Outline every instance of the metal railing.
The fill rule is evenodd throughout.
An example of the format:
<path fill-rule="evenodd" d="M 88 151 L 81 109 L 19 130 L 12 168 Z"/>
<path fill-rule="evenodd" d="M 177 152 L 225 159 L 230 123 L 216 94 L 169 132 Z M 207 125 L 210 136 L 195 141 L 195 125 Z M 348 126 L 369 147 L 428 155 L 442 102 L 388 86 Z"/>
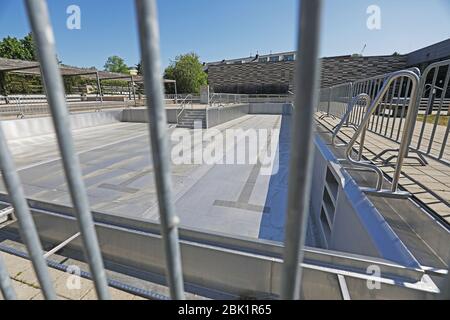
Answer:
<path fill-rule="evenodd" d="M 318 53 L 322 0 L 302 0 L 300 5 L 299 26 L 297 52 L 303 52 L 296 61 L 296 82 L 295 106 L 293 114 L 293 126 L 290 156 L 287 211 L 286 215 L 284 249 L 284 259 L 281 283 L 281 299 L 296 299 L 300 297 L 302 270 L 300 266 L 303 260 L 303 250 L 305 241 L 310 198 L 313 154 L 312 150 L 313 120 L 314 107 L 317 102 L 317 83 L 319 83 L 319 72 Z"/>
<path fill-rule="evenodd" d="M 347 104 L 352 100 L 352 87 L 353 87 L 352 83 L 345 83 L 331 87 L 328 93 L 327 114 L 335 117 L 339 118 L 343 117 L 346 111 Z"/>
<path fill-rule="evenodd" d="M 318 52 L 321 0 L 303 0 L 299 6 L 301 23 L 298 34 L 298 49 L 303 53 L 296 61 L 298 73 L 295 75 L 297 79 L 294 116 L 294 129 L 292 138 L 288 202 L 283 270 L 281 282 L 282 298 L 291 299 L 300 297 L 302 263 L 307 221 L 310 188 L 311 182 L 313 115 L 317 94 L 316 85 L 319 75 Z M 179 220 L 175 212 L 170 173 L 169 142 L 160 67 L 159 34 L 156 4 L 156 0 L 136 0 L 140 48 L 144 68 L 147 109 L 149 120 L 149 130 L 159 210 L 161 233 L 165 250 L 167 281 L 172 299 L 184 299 L 184 289 L 178 229 Z M 46 0 L 25 0 L 28 18 L 31 24 L 45 86 L 47 99 L 55 129 L 64 169 L 87 262 L 91 272 L 98 298 L 109 299 L 109 295 L 105 270 L 78 158 L 71 133 L 69 117 L 62 78 L 57 62 L 55 46 Z M 2 131 L 0 129 L 0 167 L 4 181 L 17 217 L 21 232 L 45 298 L 55 299 L 56 295 L 50 279 L 42 247 L 10 152 Z M 5 299 L 16 298 L 4 262 L 0 258 L 0 286 Z M 237 97 L 228 95 L 228 101 L 235 103 L 239 101 Z"/>
<path fill-rule="evenodd" d="M 349 121 L 349 117 L 353 114 L 355 108 L 359 109 L 355 112 L 359 114 L 362 113 L 364 114 L 367 111 L 365 110 L 370 104 L 370 98 L 367 94 L 361 93 L 352 99 L 348 104 L 347 109 L 344 115 L 334 129 L 332 136 L 331 142 L 334 146 L 338 147 L 348 145 L 344 143 L 338 144 L 337 145 L 336 140 L 337 136 L 341 129 L 341 128 L 345 126 L 350 127 Z M 361 160 L 364 142 L 365 136 L 365 129 L 361 135 L 360 146 L 358 156 L 358 160 Z M 360 103 L 364 100 L 364 104 Z M 354 129 L 357 130 L 357 128 L 353 126 Z"/>
<path fill-rule="evenodd" d="M 167 132 L 167 126 L 164 98 L 163 84 L 161 80 L 159 41 L 159 29 L 157 16 L 156 1 L 152 0 L 136 0 L 136 8 L 138 20 L 140 47 L 144 70 L 145 91 L 148 98 L 147 108 L 150 121 L 149 122 L 151 149 L 153 160 L 161 227 L 167 263 L 167 276 L 171 297 L 175 299 L 184 299 L 183 275 L 182 270 L 180 249 L 178 235 L 178 227 L 179 219 L 176 215 L 174 207 L 170 173 L 169 140 Z"/>
<path fill-rule="evenodd" d="M 294 94 L 290 92 L 287 94 L 248 94 L 247 104 L 248 103 L 293 103 L 294 101 Z"/>
<path fill-rule="evenodd" d="M 422 154 L 429 156 L 437 160 L 442 160 L 450 165 L 450 155 L 444 153 L 447 151 L 448 138 L 450 130 L 450 87 L 449 83 L 450 75 L 450 60 L 446 60 L 429 65 L 425 70 L 421 78 L 420 89 L 418 96 L 418 102 L 419 106 L 417 112 L 421 114 L 422 118 L 421 122 L 416 123 L 417 140 L 412 135 L 410 138 L 411 148 Z"/>
<path fill-rule="evenodd" d="M 354 134 L 347 145 L 346 154 L 346 159 L 352 164 L 357 167 L 363 167 L 373 171 L 377 174 L 377 181 L 375 189 L 367 189 L 364 191 L 374 192 L 380 195 L 395 196 L 405 196 L 405 193 L 398 190 L 398 184 L 404 159 L 407 155 L 409 143 L 408 139 L 414 127 L 416 102 L 417 93 L 419 82 L 419 76 L 412 71 L 406 70 L 391 73 L 389 77 L 384 81 L 382 86 L 378 92 L 372 103 L 365 113 Z M 406 118 L 398 153 L 390 191 L 382 190 L 383 172 L 376 164 L 362 162 L 361 160 L 357 161 L 353 160 L 351 156 L 355 142 L 361 136 L 359 155 L 361 155 L 364 145 L 365 131 L 368 129 L 372 115 L 380 109 L 384 107 L 382 102 L 387 100 L 389 96 L 389 91 L 392 90 L 392 84 L 401 79 L 411 83 L 411 93 L 409 107 Z M 355 110 L 350 109 L 350 113 Z"/>
<path fill-rule="evenodd" d="M 90 268 L 98 297 L 102 299 L 109 299 L 105 269 L 103 262 L 78 158 L 75 151 L 70 129 L 69 115 L 66 103 L 62 78 L 57 63 L 52 30 L 49 19 L 48 9 L 45 0 L 25 0 L 27 11 L 33 32 L 47 94 L 47 98 L 55 129 L 64 169 L 77 219 L 86 259 Z M 136 1 L 139 24 L 142 59 L 145 61 L 146 89 L 152 108 L 148 108 L 150 118 L 158 120 L 150 124 L 151 138 L 162 230 L 167 258 L 169 286 L 173 297 L 179 299 L 183 298 L 183 285 L 177 229 L 178 219 L 174 213 L 169 174 L 168 142 L 166 132 L 166 123 L 162 84 L 160 80 L 158 31 L 155 1 Z M 51 282 L 39 238 L 10 152 L 2 131 L 0 129 L 0 165 L 3 178 L 17 217 L 21 232 L 45 298 L 55 299 L 56 295 Z M 0 261 L 0 286 L 5 299 L 14 299 L 15 295 L 7 272 L 2 261 Z"/>
<path fill-rule="evenodd" d="M 376 172 L 377 180 L 375 188 L 364 189 L 364 191 L 386 196 L 394 196 L 405 197 L 409 194 L 398 190 L 398 184 L 404 159 L 408 156 L 409 147 L 419 106 L 417 101 L 420 77 L 417 69 L 408 69 L 370 78 L 321 90 L 321 96 L 328 95 L 326 110 L 323 102 L 319 103 L 318 110 L 323 112 L 321 118 L 328 116 L 339 118 L 340 122 L 334 128 L 332 136 L 332 144 L 336 146 L 346 146 L 346 160 L 355 166 L 345 168 L 351 170 L 365 169 Z M 391 190 L 382 190 L 383 172 L 379 167 L 372 163 L 361 160 L 367 131 L 385 136 L 394 135 L 394 127 L 398 137 L 399 149 L 386 149 L 375 158 L 388 151 L 398 152 L 395 156 L 391 156 L 390 159 L 397 157 Z M 348 143 L 337 145 L 335 141 L 339 132 L 344 125 L 353 128 L 355 132 Z M 400 112 L 401 116 L 398 126 L 394 126 L 397 117 L 385 116 L 386 112 L 391 106 L 395 113 Z M 360 136 L 358 155 L 358 160 L 352 159 L 351 155 L 355 144 Z M 347 92 L 351 92 L 351 100 L 347 104 L 343 103 L 349 99 Z M 357 102 L 364 99 L 367 103 L 362 106 Z M 393 123 L 389 128 L 391 117 Z M 368 108 L 369 101 L 373 101 Z"/>
<path fill-rule="evenodd" d="M 220 106 L 232 104 L 247 103 L 249 102 L 249 95 L 245 94 L 239 94 L 219 93 L 211 93 L 209 99 L 209 106 Z"/>
<path fill-rule="evenodd" d="M 192 109 L 193 97 L 191 94 L 189 94 L 185 96 L 179 104 L 179 111 L 177 111 L 177 124 L 179 121 L 179 119 L 185 111 L 186 107 L 190 105 Z"/>
<path fill-rule="evenodd" d="M 417 68 L 408 69 L 420 76 L 414 119 L 414 129 L 410 131 L 408 138 L 409 143 L 407 157 L 417 159 L 422 166 L 428 164 L 425 155 L 449 166 L 450 162 L 450 151 L 447 147 L 450 128 L 450 60 L 432 63 L 424 71 L 422 76 Z M 368 125 L 368 130 L 400 144 L 406 120 L 412 92 L 411 83 L 404 78 L 400 78 L 394 81 L 377 109 L 372 115 Z M 335 98 L 334 87 L 320 89 L 321 98 L 316 110 L 322 113 L 321 118 L 328 116 L 340 118 L 346 113 L 346 104 L 339 104 L 340 100 Z M 352 86 L 352 98 L 361 93 L 367 93 L 371 99 L 375 97 L 390 74 L 382 75 L 341 85 Z M 361 124 L 363 114 L 359 111 L 350 113 L 347 121 L 349 125 L 357 126 Z M 398 149 L 387 149 L 375 156 L 374 161 L 390 151 L 398 151 Z M 396 156 L 392 156 L 383 161 L 388 162 Z M 410 154 L 415 152 L 416 156 Z"/>
<path fill-rule="evenodd" d="M 24 118 L 30 116 L 35 116 L 50 115 L 50 109 L 45 95 L 9 95 L 7 96 L 0 96 L 0 117 L 5 118 L 17 117 L 18 118 Z M 73 94 L 65 96 L 69 113 L 93 111 L 94 112 L 106 109 L 122 107 L 131 105 L 130 101 L 125 99 L 121 100 L 113 99 L 105 104 L 103 100 L 108 101 L 108 99 L 100 99 L 98 95 L 93 94 L 87 95 L 76 95 Z"/>
<path fill-rule="evenodd" d="M 313 111 L 317 103 L 318 91 L 316 86 L 319 75 L 318 50 L 320 29 L 321 0 L 302 0 L 299 8 L 300 18 L 297 50 L 303 52 L 296 61 L 296 89 L 289 171 L 287 214 L 285 226 L 284 255 L 281 278 L 281 298 L 294 299 L 301 297 L 301 288 L 303 252 L 309 210 L 312 160 Z M 160 68 L 159 31 L 155 0 L 136 0 L 140 48 L 144 68 L 147 109 L 149 120 L 149 130 L 159 210 L 162 240 L 165 251 L 167 280 L 172 299 L 184 299 L 184 289 L 182 265 L 178 232 L 179 220 L 175 212 L 170 173 L 169 141 Z M 54 41 L 45 0 L 25 0 L 39 58 L 49 106 L 55 129 L 64 169 L 70 192 L 87 262 L 92 273 L 97 294 L 100 299 L 109 299 L 105 270 L 78 158 L 75 151 L 62 79 L 57 63 Z M 411 71 L 402 71 L 382 80 L 372 80 L 351 85 L 352 89 L 345 85 L 323 91 L 320 95 L 321 105 L 325 94 L 328 98 L 325 111 L 331 116 L 348 117 L 343 123 L 360 123 L 347 148 L 347 155 L 358 138 L 369 126 L 372 119 L 386 109 L 389 91 L 401 97 L 403 91 L 409 95 L 409 100 L 392 99 L 392 103 L 409 105 L 404 126 L 396 168 L 400 168 L 408 150 L 408 139 L 417 113 L 415 101 L 418 82 L 418 75 Z M 0 169 L 18 221 L 21 233 L 45 298 L 55 299 L 56 295 L 50 279 L 42 247 L 8 146 L 0 127 Z M 0 255 L 0 287 L 5 298 L 12 299 L 16 297 L 8 272 Z M 373 101 L 366 111 L 353 107 L 349 112 L 348 105 L 356 90 L 368 93 L 369 98 L 373 97 Z M 399 77 L 407 78 L 408 86 L 399 85 L 400 90 L 391 89 L 391 83 L 397 83 Z M 401 112 L 407 112 L 405 106 Z"/>

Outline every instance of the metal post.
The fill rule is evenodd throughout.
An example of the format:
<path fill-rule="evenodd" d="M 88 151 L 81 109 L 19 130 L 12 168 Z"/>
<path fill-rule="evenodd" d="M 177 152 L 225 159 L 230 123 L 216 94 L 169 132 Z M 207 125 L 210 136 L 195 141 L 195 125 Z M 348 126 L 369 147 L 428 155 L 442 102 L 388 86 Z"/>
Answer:
<path fill-rule="evenodd" d="M 287 213 L 285 229 L 284 262 L 281 283 L 281 299 L 296 299 L 300 297 L 302 270 L 301 265 L 303 258 L 303 248 L 305 240 L 309 207 L 313 154 L 312 141 L 314 120 L 313 119 L 314 107 L 317 100 L 317 89 L 319 81 L 319 72 L 318 53 L 320 26 L 321 0 L 302 0 L 300 7 L 300 16 L 297 51 L 302 53 L 297 60 L 295 108 L 292 121 L 293 131 L 291 147 L 291 151 Z"/>
<path fill-rule="evenodd" d="M 8 93 L 8 91 L 6 87 L 6 71 L 0 71 L 0 95 L 4 95 L 5 97 L 5 103 L 8 104 L 9 104 Z"/>
<path fill-rule="evenodd" d="M 327 116 L 330 116 L 331 100 L 332 93 L 333 87 L 329 87 L 328 98 L 327 112 Z"/>
<path fill-rule="evenodd" d="M 177 91 L 177 87 L 176 80 L 174 84 L 175 88 L 175 103 L 177 106 L 178 102 Z"/>
<path fill-rule="evenodd" d="M 132 90 L 133 98 L 135 106 L 136 106 L 136 100 L 135 85 L 134 80 L 132 74 L 131 76 L 131 82 Z"/>
<path fill-rule="evenodd" d="M 3 258 L 0 253 L 0 289 L 4 299 L 9 300 L 15 300 L 16 298 L 16 294 L 12 286 L 12 283 L 8 272 L 5 266 Z"/>
<path fill-rule="evenodd" d="M 99 72 L 94 73 L 96 74 L 96 78 L 98 90 L 98 92 L 100 99 L 101 103 L 103 103 L 103 94 L 102 92 L 100 79 L 98 73 Z"/>
<path fill-rule="evenodd" d="M 48 102 L 52 114 L 52 118 L 56 133 L 63 164 L 78 224 L 82 237 L 86 257 L 92 274 L 98 297 L 102 299 L 109 299 L 109 295 L 105 271 L 92 216 L 78 158 L 76 154 L 70 127 L 70 120 L 64 95 L 64 90 L 61 76 L 56 58 L 55 42 L 49 18 L 48 9 L 45 0 L 26 0 L 26 6 L 41 67 L 41 71 Z"/>
<path fill-rule="evenodd" d="M 410 144 L 411 144 L 412 137 L 418 110 L 419 102 L 416 100 L 418 92 L 418 87 L 420 80 L 418 75 L 411 71 L 410 80 L 412 84 L 411 90 L 411 94 L 409 108 L 405 121 L 405 125 L 403 131 L 402 139 L 401 139 L 398 153 L 396 167 L 392 180 L 392 184 L 391 191 L 396 192 L 400 178 L 403 161 L 407 157 Z"/>
<path fill-rule="evenodd" d="M 151 146 L 157 190 L 162 235 L 167 265 L 168 283 L 172 299 L 184 299 L 184 290 L 181 257 L 178 234 L 178 227 L 179 219 L 176 215 L 173 204 L 170 168 L 169 145 L 163 87 L 160 70 L 159 33 L 156 4 L 154 0 L 136 0 L 136 6 L 140 36 L 139 36 L 144 73 L 145 87 L 147 98 L 147 105 Z"/>
<path fill-rule="evenodd" d="M 353 84 L 351 81 L 348 86 L 346 96 L 347 94 L 346 98 L 348 98 L 347 103 L 350 103 L 351 102 L 353 98 L 351 93 L 352 93 Z M 351 117 L 348 117 L 346 122 L 346 126 L 350 125 L 349 124 L 349 118 Z"/>
<path fill-rule="evenodd" d="M 51 283 L 50 277 L 45 260 L 43 257 L 43 252 L 40 240 L 26 200 L 24 191 L 14 164 L 13 159 L 4 136 L 2 128 L 0 128 L 0 167 L 7 190 L 19 224 L 20 235 L 26 247 L 45 299 L 53 300 L 57 298 Z"/>

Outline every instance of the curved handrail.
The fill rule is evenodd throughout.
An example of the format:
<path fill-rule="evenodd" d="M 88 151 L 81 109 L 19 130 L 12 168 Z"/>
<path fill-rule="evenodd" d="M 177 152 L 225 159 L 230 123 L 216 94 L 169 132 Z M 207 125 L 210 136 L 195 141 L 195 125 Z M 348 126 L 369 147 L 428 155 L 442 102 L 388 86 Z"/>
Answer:
<path fill-rule="evenodd" d="M 189 94 L 181 101 L 180 105 L 181 109 L 177 114 L 177 122 L 182 113 L 184 112 L 187 105 L 190 104 L 192 105 L 193 98 L 192 94 Z M 189 103 L 188 101 L 189 98 Z"/>
<path fill-rule="evenodd" d="M 414 125 L 417 105 L 416 99 L 418 86 L 420 79 L 416 72 L 409 70 L 401 70 L 390 74 L 385 80 L 381 89 L 368 109 L 361 123 L 348 143 L 346 151 L 346 158 L 348 162 L 356 166 L 364 167 L 373 171 L 377 174 L 376 192 L 382 190 L 383 175 L 383 171 L 375 165 L 370 163 L 366 163 L 352 159 L 351 154 L 353 146 L 360 135 L 364 136 L 371 116 L 375 111 L 394 80 L 401 77 L 405 77 L 411 80 L 412 84 L 410 104 L 406 119 L 402 137 L 399 148 L 396 166 L 392 182 L 391 192 L 396 193 L 401 172 L 401 168 L 409 147 L 409 143 L 408 139 L 411 133 L 410 131 L 414 129 Z M 360 148 L 362 148 L 363 144 L 360 144 Z"/>
<path fill-rule="evenodd" d="M 369 95 L 365 93 L 361 93 L 354 97 L 352 99 L 348 104 L 347 106 L 347 110 L 344 116 L 340 121 L 333 132 L 331 142 L 333 146 L 338 147 L 348 145 L 344 143 L 342 144 L 336 144 L 336 138 L 344 123 L 346 123 L 349 117 L 352 112 L 355 105 L 358 101 L 365 100 L 365 104 L 367 108 L 370 104 L 370 100 L 371 100 Z M 362 135 L 361 140 L 363 140 L 363 136 Z"/>

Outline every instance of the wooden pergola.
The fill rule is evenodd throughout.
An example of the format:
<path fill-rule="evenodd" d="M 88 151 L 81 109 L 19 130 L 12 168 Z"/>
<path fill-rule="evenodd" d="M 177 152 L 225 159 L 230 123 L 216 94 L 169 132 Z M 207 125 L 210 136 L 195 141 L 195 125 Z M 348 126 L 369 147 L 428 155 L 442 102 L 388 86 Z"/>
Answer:
<path fill-rule="evenodd" d="M 94 80 L 96 80 L 98 92 L 101 101 L 103 103 L 101 81 L 106 80 L 112 80 L 127 79 L 131 86 L 134 100 L 136 100 L 135 83 L 143 83 L 144 81 L 143 77 L 139 75 L 134 75 L 110 72 L 87 68 L 74 67 L 61 64 L 60 69 L 61 74 L 63 77 L 78 76 L 82 76 Z M 0 74 L 12 73 L 28 75 L 34 75 L 41 76 L 40 66 L 39 62 L 4 58 L 0 58 Z M 176 80 L 163 79 L 164 83 L 173 83 L 175 87 L 175 96 L 177 93 Z M 3 81 L 0 85 L 0 91 L 6 92 Z"/>

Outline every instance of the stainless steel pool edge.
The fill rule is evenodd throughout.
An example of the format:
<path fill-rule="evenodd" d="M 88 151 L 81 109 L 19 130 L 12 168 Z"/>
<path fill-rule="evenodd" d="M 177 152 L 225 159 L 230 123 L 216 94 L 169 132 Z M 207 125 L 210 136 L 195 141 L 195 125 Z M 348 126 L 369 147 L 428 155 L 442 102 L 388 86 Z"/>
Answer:
<path fill-rule="evenodd" d="M 418 268 L 420 264 L 408 248 L 400 239 L 359 185 L 340 163 L 336 157 L 319 135 L 315 135 L 315 158 L 313 192 L 311 210 L 311 214 L 321 225 L 320 217 L 325 206 L 324 195 L 328 192 L 329 188 L 327 173 L 333 174 L 338 184 L 336 193 L 334 218 L 331 225 L 327 248 L 336 248 L 340 250 L 346 250 L 359 254 L 363 254 L 380 257 L 409 267 Z M 351 241 L 358 238 L 357 242 Z"/>
<path fill-rule="evenodd" d="M 446 261 L 450 258 L 447 244 L 450 233 L 450 229 L 448 223 L 422 203 L 413 197 L 408 199 L 400 200 L 379 198 L 368 195 L 369 200 L 375 205 L 384 216 L 387 209 L 380 206 L 379 202 L 386 202 L 392 207 L 388 209 L 394 211 L 398 214 L 408 227 L 412 229 L 418 238 L 425 242 L 428 247 L 438 256 L 441 261 Z M 319 124 L 318 134 L 325 143 L 330 148 L 330 154 L 338 155 L 342 156 L 344 152 L 337 147 L 331 146 L 331 137 L 332 131 Z M 389 175 L 384 173 L 385 184 L 389 185 L 391 182 Z M 354 179 L 352 175 L 357 172 L 353 172 L 348 176 Z M 407 201 L 411 206 L 406 206 Z M 359 184 L 362 182 L 358 180 Z M 323 129 L 326 131 L 321 131 Z"/>
<path fill-rule="evenodd" d="M 233 298 L 279 296 L 279 279 L 282 262 L 282 245 L 274 242 L 245 238 L 239 238 L 180 228 L 180 242 L 186 287 L 189 291 L 214 298 Z M 311 283 L 334 287 L 334 280 L 330 284 L 323 277 L 327 274 L 333 279 L 338 274 L 357 282 L 359 287 L 366 281 L 373 279 L 367 272 L 368 265 L 379 265 L 382 274 L 380 282 L 389 286 L 374 295 L 379 299 L 387 296 L 394 285 L 399 287 L 394 290 L 405 291 L 408 297 L 429 298 L 437 292 L 437 287 L 433 284 L 428 283 L 424 270 L 409 268 L 384 260 L 340 252 L 306 247 L 303 267 L 305 271 L 304 294 L 309 295 L 315 290 Z M 133 270 L 135 276 L 144 278 L 149 275 L 164 282 L 165 269 L 162 254 L 161 238 L 156 224 L 141 224 L 141 230 L 118 224 L 114 225 L 96 221 L 96 230 L 98 234 L 101 249 L 107 268 L 113 265 L 122 266 L 123 270 Z M 75 218 L 70 215 L 36 209 L 31 204 L 34 219 L 40 236 L 44 243 L 56 245 L 77 229 Z M 82 257 L 81 244 L 79 239 L 70 243 L 66 249 L 78 252 Z M 355 294 L 354 284 L 349 287 L 353 297 L 368 297 L 369 292 Z M 6 229 L 16 233 L 17 226 L 12 225 Z M 340 299 L 338 296 L 327 298 Z M 155 228 L 154 232 L 148 231 Z"/>

